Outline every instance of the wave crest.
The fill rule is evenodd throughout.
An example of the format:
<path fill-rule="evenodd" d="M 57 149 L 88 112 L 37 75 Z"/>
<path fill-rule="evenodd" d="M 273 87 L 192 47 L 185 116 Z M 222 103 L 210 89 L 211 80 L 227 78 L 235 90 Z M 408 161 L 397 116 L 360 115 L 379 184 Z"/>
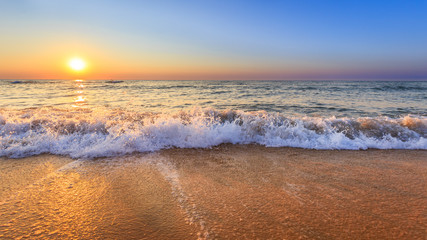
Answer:
<path fill-rule="evenodd" d="M 121 110 L 83 110 L 73 111 L 51 108 L 41 108 L 39 109 L 13 110 L 0 110 L 0 156 L 17 158 L 46 153 L 66 155 L 76 158 L 88 158 L 114 156 L 137 152 L 144 152 L 170 148 L 207 148 L 224 143 L 241 144 L 259 144 L 271 147 L 297 147 L 313 149 L 349 149 L 353 150 L 373 148 L 380 149 L 427 149 L 427 118 L 422 116 L 408 116 L 394 119 L 386 117 L 366 118 L 330 118 L 299 116 L 286 116 L 279 113 L 234 111 L 230 110 L 223 111 L 195 108 L 170 114 L 133 112 Z"/>

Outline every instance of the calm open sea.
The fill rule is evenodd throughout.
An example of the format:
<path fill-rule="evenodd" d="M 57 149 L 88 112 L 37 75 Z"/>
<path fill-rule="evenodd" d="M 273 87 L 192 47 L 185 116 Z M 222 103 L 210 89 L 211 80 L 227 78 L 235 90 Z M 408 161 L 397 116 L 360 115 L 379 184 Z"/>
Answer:
<path fill-rule="evenodd" d="M 137 80 L 119 81 L 95 80 L 0 80 L 0 156 L 17 158 L 45 153 L 58 154 L 86 158 L 112 156 L 170 148 L 205 148 L 223 143 L 244 144 L 256 143 L 267 146 L 285 146 L 318 149 L 427 149 L 427 81 L 411 82 L 386 81 L 374 82 L 314 81 L 141 81 Z"/>

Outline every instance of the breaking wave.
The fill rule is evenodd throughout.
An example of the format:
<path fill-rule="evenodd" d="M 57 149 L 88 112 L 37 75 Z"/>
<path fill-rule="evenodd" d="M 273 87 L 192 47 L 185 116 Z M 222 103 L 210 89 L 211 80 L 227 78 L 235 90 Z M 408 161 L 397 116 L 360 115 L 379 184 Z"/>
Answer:
<path fill-rule="evenodd" d="M 134 112 L 121 110 L 79 110 L 73 111 L 45 107 L 21 110 L 12 110 L 0 109 L 0 157 L 20 158 L 45 153 L 65 155 L 75 158 L 89 158 L 115 156 L 138 152 L 144 152 L 170 148 L 207 148 L 225 143 L 240 144 L 258 144 L 270 147 L 296 147 L 312 149 L 345 149 L 356 150 L 372 148 L 379 149 L 427 149 L 427 117 L 410 115 L 399 118 L 378 117 L 372 118 L 348 118 L 296 116 L 286 116 L 280 113 L 235 111 L 231 110 L 224 111 L 196 108 L 171 114 Z"/>

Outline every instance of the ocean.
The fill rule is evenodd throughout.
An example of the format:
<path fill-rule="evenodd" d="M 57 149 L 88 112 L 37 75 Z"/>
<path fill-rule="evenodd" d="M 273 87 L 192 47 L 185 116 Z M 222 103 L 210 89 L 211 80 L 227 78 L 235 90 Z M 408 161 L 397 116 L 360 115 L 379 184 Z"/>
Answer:
<path fill-rule="evenodd" d="M 0 157 L 18 158 L 47 153 L 69 156 L 73 158 L 89 158 L 115 156 L 173 148 L 208 148 L 225 143 L 240 144 L 257 144 L 269 147 L 294 147 L 312 149 L 427 149 L 427 82 L 423 81 L 213 81 L 156 81 L 134 80 L 119 81 L 109 80 L 0 80 Z"/>

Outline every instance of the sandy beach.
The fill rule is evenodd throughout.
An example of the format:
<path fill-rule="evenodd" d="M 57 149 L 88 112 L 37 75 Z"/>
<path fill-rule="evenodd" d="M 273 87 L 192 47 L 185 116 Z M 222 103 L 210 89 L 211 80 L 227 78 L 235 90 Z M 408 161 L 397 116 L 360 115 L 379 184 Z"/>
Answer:
<path fill-rule="evenodd" d="M 51 155 L 43 155 L 21 159 L 0 159 L 1 183 L 0 208 L 0 239 L 238 239 L 424 239 L 427 234 L 427 150 L 374 150 L 360 151 L 310 150 L 294 148 L 268 148 L 256 145 L 227 145 L 207 149 L 173 149 L 150 153 L 129 155 L 120 157 L 79 160 Z"/>

